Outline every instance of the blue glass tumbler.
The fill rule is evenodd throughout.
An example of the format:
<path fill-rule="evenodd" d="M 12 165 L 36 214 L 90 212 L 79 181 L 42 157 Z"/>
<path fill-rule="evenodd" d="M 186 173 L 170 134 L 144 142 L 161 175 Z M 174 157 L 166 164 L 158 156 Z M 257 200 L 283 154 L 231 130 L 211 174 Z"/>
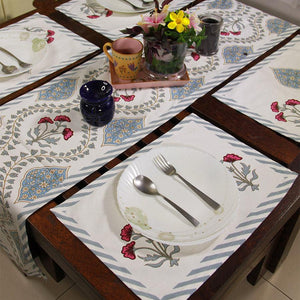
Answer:
<path fill-rule="evenodd" d="M 86 83 L 81 86 L 80 91 L 81 100 L 80 103 L 80 109 L 83 116 L 87 123 L 94 126 L 100 127 L 105 125 L 109 123 L 113 118 L 115 109 L 115 105 L 114 100 L 112 96 L 113 89 L 111 85 L 106 81 L 98 80 L 94 80 Z"/>

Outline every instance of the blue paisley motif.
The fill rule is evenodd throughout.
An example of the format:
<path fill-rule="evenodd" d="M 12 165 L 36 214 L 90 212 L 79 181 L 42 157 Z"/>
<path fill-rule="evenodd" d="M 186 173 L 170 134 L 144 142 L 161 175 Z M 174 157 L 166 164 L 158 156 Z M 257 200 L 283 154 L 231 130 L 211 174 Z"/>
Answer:
<path fill-rule="evenodd" d="M 116 145 L 120 144 L 124 140 L 129 137 L 135 132 L 138 130 L 142 129 L 144 126 L 143 122 L 143 118 L 137 119 L 127 119 L 123 118 L 125 119 L 113 119 L 104 129 L 104 142 L 102 142 L 106 145 Z"/>
<path fill-rule="evenodd" d="M 277 69 L 273 69 L 274 74 L 277 80 L 283 85 L 287 87 L 298 89 L 300 88 L 300 70 L 291 69 L 283 68 L 275 68 Z"/>
<path fill-rule="evenodd" d="M 226 63 L 237 63 L 247 56 L 248 55 L 253 53 L 253 51 L 252 47 L 248 46 L 228 46 L 230 47 L 225 47 L 223 51 L 223 55 Z"/>
<path fill-rule="evenodd" d="M 48 101 L 59 100 L 64 100 L 70 98 L 73 94 L 75 90 L 76 86 L 76 79 L 71 79 L 65 78 L 58 82 L 49 86 L 48 88 L 39 92 L 38 100 L 44 100 Z"/>
<path fill-rule="evenodd" d="M 292 25 L 288 22 L 277 18 L 276 19 L 272 19 L 267 21 L 267 27 L 270 32 L 270 33 L 274 33 L 279 34 L 283 33 L 286 29 L 290 27 Z"/>
<path fill-rule="evenodd" d="M 231 0 L 217 0 L 213 2 L 208 4 L 208 8 L 213 9 L 211 8 L 220 9 L 228 9 L 232 8 L 233 4 Z"/>
<path fill-rule="evenodd" d="M 43 167 L 39 168 L 34 168 L 28 171 L 25 175 L 21 182 L 21 184 L 17 201 L 31 202 L 40 197 L 63 182 L 67 176 L 68 167 Z"/>
<path fill-rule="evenodd" d="M 188 82 L 184 87 L 172 87 L 171 89 L 171 93 L 172 99 L 180 99 L 190 95 L 192 93 L 198 90 L 199 90 L 200 87 L 203 86 L 204 82 L 204 77 L 200 77 L 202 78 L 193 79 Z"/>

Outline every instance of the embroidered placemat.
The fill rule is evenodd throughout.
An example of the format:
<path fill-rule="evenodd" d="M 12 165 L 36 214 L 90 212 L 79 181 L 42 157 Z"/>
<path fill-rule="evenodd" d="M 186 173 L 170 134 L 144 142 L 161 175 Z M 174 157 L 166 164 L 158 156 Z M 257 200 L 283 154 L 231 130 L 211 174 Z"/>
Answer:
<path fill-rule="evenodd" d="M 32 44 L 32 49 L 37 52 L 45 51 L 45 55 L 42 57 L 41 61 L 37 61 L 29 71 L 19 75 L 11 77 L 0 78 L 0 97 L 3 97 L 46 76 L 64 67 L 97 50 L 99 48 L 68 30 L 45 16 L 36 13 L 36 14 L 26 18 L 21 21 L 1 29 L 0 32 L 9 34 L 9 32 L 18 33 L 19 39 L 19 43 L 17 41 L 15 47 L 22 47 L 22 41 L 29 40 Z M 1 46 L 5 48 L 5 40 L 1 39 Z M 23 52 L 27 49 L 23 47 Z M 27 57 L 23 53 L 22 56 Z"/>
<path fill-rule="evenodd" d="M 190 115 L 163 136 L 103 175 L 69 199 L 52 210 L 60 221 L 76 236 L 130 288 L 136 294 L 143 299 L 186 299 L 209 278 L 214 271 L 244 242 L 269 214 L 285 195 L 296 178 L 296 174 L 285 168 L 244 144 L 218 128 L 194 115 Z M 223 232 L 214 240 L 200 245 L 188 246 L 163 244 L 144 237 L 131 227 L 120 213 L 117 201 L 117 186 L 123 170 L 138 157 L 143 157 L 150 150 L 167 145 L 178 144 L 179 140 L 181 145 L 195 147 L 213 156 L 229 173 L 235 181 L 239 199 L 238 209 Z M 199 171 L 213 177 L 212 173 L 200 167 Z M 220 183 L 215 182 L 215 188 L 218 189 Z"/>
<path fill-rule="evenodd" d="M 228 105 L 252 118 L 266 126 L 300 143 L 300 36 L 297 36 L 285 46 L 234 80 L 229 84 L 213 95 Z"/>

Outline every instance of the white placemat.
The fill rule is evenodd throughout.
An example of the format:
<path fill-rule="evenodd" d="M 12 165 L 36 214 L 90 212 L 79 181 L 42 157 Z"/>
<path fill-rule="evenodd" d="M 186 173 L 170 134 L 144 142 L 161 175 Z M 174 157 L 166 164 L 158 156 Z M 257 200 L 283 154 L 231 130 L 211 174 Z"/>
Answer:
<path fill-rule="evenodd" d="M 75 34 L 45 16 L 36 13 L 36 14 L 26 18 L 21 21 L 0 30 L 0 32 L 7 33 L 11 32 L 20 31 L 20 40 L 24 39 L 39 40 L 32 43 L 35 48 L 41 47 L 46 48 L 46 54 L 40 62 L 35 64 L 31 70 L 23 74 L 12 77 L 0 78 L 0 97 L 3 97 L 46 76 L 78 60 L 95 51 L 99 48 Z M 5 40 L 1 40 L 1 46 L 5 48 Z M 21 55 L 26 58 L 26 53 Z M 20 47 L 20 44 L 16 44 L 16 47 Z M 19 67 L 17 63 L 15 61 L 15 66 Z M 23 47 L 23 52 L 27 49 Z"/>
<path fill-rule="evenodd" d="M 297 36 L 285 46 L 237 78 L 213 95 L 220 100 L 228 105 L 252 118 L 266 126 L 300 143 L 300 36 Z"/>
<path fill-rule="evenodd" d="M 60 221 L 76 236 L 130 288 L 136 294 L 143 299 L 186 299 L 210 277 L 213 273 L 251 234 L 269 214 L 285 195 L 296 178 L 296 174 L 285 168 L 242 143 L 218 128 L 194 115 L 187 117 L 166 134 L 114 168 L 103 175 L 66 201 L 52 210 Z M 236 182 L 236 188 L 239 198 L 238 210 L 223 232 L 214 241 L 194 246 L 173 246 L 156 242 L 144 237 L 130 227 L 119 211 L 116 192 L 118 181 L 124 169 L 137 157 L 143 157 L 149 150 L 178 143 L 185 146 L 196 147 L 212 155 L 226 169 Z M 204 172 L 214 180 L 213 174 L 209 173 L 208 169 L 199 168 L 199 172 Z M 214 182 L 216 190 L 220 186 L 218 182 Z M 185 201 L 190 200 L 186 196 Z"/>

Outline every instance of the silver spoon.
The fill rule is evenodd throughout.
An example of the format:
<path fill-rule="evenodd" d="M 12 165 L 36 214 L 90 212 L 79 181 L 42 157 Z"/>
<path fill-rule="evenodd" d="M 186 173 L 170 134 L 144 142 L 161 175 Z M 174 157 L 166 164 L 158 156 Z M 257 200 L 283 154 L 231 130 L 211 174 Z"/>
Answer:
<path fill-rule="evenodd" d="M 10 74 L 14 73 L 17 69 L 17 67 L 12 65 L 8 66 L 4 64 L 1 62 L 0 61 L 0 65 L 2 65 L 2 72 L 6 74 Z"/>
<path fill-rule="evenodd" d="M 15 59 L 16 59 L 20 66 L 23 68 L 31 67 L 33 65 L 25 62 L 24 62 L 15 56 L 14 54 L 7 50 L 1 47 L 0 46 L 0 51 L 1 51 L 9 55 Z"/>
<path fill-rule="evenodd" d="M 192 223 L 195 227 L 199 225 L 199 221 L 197 220 L 188 213 L 187 212 L 172 201 L 163 195 L 159 193 L 155 185 L 152 181 L 152 180 L 147 177 L 143 175 L 139 175 L 133 179 L 133 183 L 136 188 L 142 192 L 146 194 L 153 195 L 159 195 L 162 197 L 172 206 L 185 217 L 188 221 Z"/>

